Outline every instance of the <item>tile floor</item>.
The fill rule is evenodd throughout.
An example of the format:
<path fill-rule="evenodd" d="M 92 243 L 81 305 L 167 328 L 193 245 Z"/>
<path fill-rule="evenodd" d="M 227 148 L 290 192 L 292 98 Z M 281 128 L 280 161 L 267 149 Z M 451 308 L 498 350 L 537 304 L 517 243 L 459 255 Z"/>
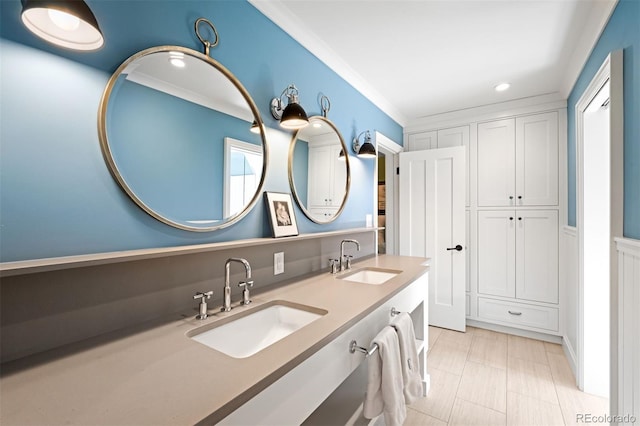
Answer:
<path fill-rule="evenodd" d="M 595 415 L 605 415 L 608 411 L 608 400 L 580 392 L 576 387 L 574 377 L 560 345 L 476 328 L 468 327 L 466 334 L 430 326 L 429 333 L 428 371 L 431 377 L 431 388 L 429 396 L 411 404 L 405 425 L 544 425 L 576 425 L 585 423 L 577 420 L 577 413 L 589 413 Z"/>

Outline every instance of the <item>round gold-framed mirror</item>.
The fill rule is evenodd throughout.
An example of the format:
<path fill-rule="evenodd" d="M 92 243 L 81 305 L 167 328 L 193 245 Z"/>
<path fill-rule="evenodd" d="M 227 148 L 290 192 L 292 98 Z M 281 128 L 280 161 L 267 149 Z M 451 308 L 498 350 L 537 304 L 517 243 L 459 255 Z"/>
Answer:
<path fill-rule="evenodd" d="M 108 82 L 101 99 L 98 118 L 99 139 L 103 155 L 111 173 L 120 186 L 139 207 L 161 222 L 187 231 L 210 232 L 231 225 L 246 215 L 261 197 L 268 161 L 267 141 L 259 112 L 249 93 L 232 73 L 211 57 L 186 47 L 166 45 L 149 48 L 134 54 L 118 67 Z"/>
<path fill-rule="evenodd" d="M 309 125 L 294 133 L 289 151 L 288 166 L 289 181 L 291 190 L 298 205 L 306 216 L 315 223 L 324 224 L 335 221 L 344 209 L 349 193 L 351 177 L 348 152 L 347 147 L 338 129 L 330 120 L 323 116 L 313 116 L 309 118 Z"/>

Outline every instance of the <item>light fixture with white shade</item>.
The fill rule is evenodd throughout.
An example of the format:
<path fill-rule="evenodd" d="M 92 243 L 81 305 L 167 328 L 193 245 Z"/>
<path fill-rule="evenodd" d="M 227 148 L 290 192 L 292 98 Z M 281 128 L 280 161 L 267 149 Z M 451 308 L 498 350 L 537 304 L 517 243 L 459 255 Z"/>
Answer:
<path fill-rule="evenodd" d="M 510 87 L 510 83 L 505 82 L 497 85 L 496 85 L 494 89 L 499 92 L 502 92 L 508 90 Z"/>
<path fill-rule="evenodd" d="M 102 47 L 104 43 L 104 39 L 95 16 L 87 4 L 81 0 L 22 0 L 22 10 L 21 19 L 25 26 L 32 32 L 41 38 L 56 45 L 75 50 L 88 51 L 96 50 Z"/>

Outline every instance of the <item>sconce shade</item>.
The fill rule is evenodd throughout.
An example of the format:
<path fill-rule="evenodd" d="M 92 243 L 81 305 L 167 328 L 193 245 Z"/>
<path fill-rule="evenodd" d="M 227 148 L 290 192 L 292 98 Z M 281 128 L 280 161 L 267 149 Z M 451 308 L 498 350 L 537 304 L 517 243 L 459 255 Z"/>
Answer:
<path fill-rule="evenodd" d="M 41 38 L 56 45 L 75 50 L 90 51 L 100 49 L 104 43 L 104 38 L 94 15 L 86 3 L 81 0 L 22 0 L 22 11 L 21 18 L 24 25 L 32 32 Z"/>
<path fill-rule="evenodd" d="M 288 129 L 298 129 L 308 125 L 309 121 L 306 113 L 299 103 L 290 102 L 285 108 L 282 114 L 280 122 L 281 127 Z"/>
<path fill-rule="evenodd" d="M 260 134 L 260 127 L 257 122 L 258 121 L 254 120 L 250 128 L 250 132 L 251 132 L 255 134 Z"/>
<path fill-rule="evenodd" d="M 339 152 L 338 160 L 345 161 L 345 153 L 344 149 L 341 149 L 340 154 Z"/>
<path fill-rule="evenodd" d="M 373 158 L 377 157 L 377 154 L 375 148 L 372 143 L 368 142 L 365 142 L 360 148 L 357 155 L 360 157 L 365 158 Z"/>
<path fill-rule="evenodd" d="M 361 158 L 376 158 L 377 154 L 374 146 L 371 142 L 371 136 L 368 130 L 360 133 L 353 141 L 353 150 L 356 155 Z M 360 144 L 360 139 L 363 134 L 364 136 L 364 143 Z"/>

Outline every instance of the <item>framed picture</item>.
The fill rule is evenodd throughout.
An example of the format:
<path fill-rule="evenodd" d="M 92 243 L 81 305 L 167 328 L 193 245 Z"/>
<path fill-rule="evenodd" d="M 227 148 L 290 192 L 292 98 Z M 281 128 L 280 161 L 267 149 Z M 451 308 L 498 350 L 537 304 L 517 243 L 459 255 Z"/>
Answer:
<path fill-rule="evenodd" d="M 274 238 L 299 235 L 293 207 L 291 193 L 265 192 L 265 200 L 267 205 L 267 209 L 269 213 L 270 223 Z"/>

